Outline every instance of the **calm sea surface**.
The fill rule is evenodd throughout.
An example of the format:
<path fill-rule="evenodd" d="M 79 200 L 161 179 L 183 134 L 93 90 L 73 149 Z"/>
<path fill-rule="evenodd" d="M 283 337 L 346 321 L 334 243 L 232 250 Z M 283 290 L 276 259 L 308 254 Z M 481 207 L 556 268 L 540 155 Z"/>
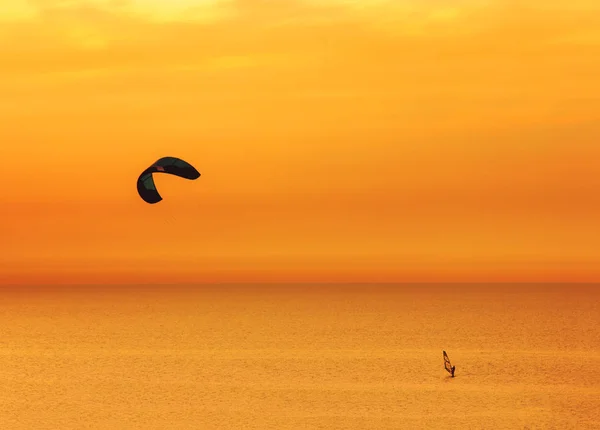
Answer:
<path fill-rule="evenodd" d="M 441 286 L 287 286 L 107 287 L 5 289 L 0 291 L 0 429 L 9 429 L 368 429 L 600 429 L 600 286 L 471 286 L 445 285 Z M 454 380 L 443 369 L 442 349 L 447 351 L 457 370 Z"/>

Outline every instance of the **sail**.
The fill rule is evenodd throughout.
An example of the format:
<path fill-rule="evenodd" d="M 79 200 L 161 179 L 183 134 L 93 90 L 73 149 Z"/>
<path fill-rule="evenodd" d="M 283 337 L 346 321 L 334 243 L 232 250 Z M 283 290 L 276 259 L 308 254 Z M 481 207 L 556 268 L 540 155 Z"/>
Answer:
<path fill-rule="evenodd" d="M 452 366 L 450 362 L 449 358 L 446 352 L 447 351 L 443 351 L 444 365 L 445 369 L 451 374 L 452 374 Z"/>

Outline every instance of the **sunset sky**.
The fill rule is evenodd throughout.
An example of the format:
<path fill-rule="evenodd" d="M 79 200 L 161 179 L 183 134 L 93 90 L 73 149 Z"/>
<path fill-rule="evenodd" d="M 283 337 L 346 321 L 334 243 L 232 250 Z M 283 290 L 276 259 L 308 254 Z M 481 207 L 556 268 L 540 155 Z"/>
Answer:
<path fill-rule="evenodd" d="M 2 185 L 0 284 L 69 283 L 383 281 L 389 282 L 440 281 L 600 281 L 600 3 L 596 0 L 355 0 L 8 0 L 0 2 L 0 181 Z M 145 204 L 137 195 L 135 183 L 140 172 L 158 158 L 167 155 L 181 157 L 195 165 L 203 176 L 195 182 L 162 175 L 155 180 L 164 200 L 156 205 Z"/>

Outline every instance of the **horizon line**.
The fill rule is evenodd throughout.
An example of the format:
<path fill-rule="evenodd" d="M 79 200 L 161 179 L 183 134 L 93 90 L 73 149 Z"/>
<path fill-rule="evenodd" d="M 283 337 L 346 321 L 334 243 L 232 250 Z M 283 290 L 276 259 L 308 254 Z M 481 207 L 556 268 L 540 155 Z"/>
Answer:
<path fill-rule="evenodd" d="M 105 283 L 34 283 L 0 284 L 0 289 L 15 287 L 90 287 L 94 286 L 105 287 L 131 287 L 136 286 L 159 287 L 172 286 L 170 287 L 197 286 L 315 286 L 432 286 L 574 286 L 600 286 L 600 281 L 591 282 L 577 281 L 562 281 L 554 282 L 532 281 L 507 281 L 503 282 L 493 281 L 467 281 L 463 282 L 451 281 L 446 282 L 416 281 L 412 282 L 398 281 L 353 282 L 327 281 L 320 282 L 316 281 L 298 282 L 284 281 L 247 282 L 215 281 L 207 282 L 200 281 L 198 282 L 154 282 L 150 283 L 138 282 L 116 283 L 111 282 Z"/>

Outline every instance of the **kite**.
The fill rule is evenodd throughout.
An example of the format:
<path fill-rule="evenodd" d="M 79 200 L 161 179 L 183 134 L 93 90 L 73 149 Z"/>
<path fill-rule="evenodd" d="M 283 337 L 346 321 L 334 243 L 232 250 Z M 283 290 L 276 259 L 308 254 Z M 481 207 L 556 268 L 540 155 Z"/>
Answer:
<path fill-rule="evenodd" d="M 137 181 L 137 189 L 140 196 L 146 203 L 153 204 L 160 202 L 162 198 L 156 187 L 153 176 L 154 173 L 164 173 L 173 175 L 190 180 L 195 180 L 201 176 L 197 169 L 187 162 L 181 159 L 173 157 L 162 157 L 141 173 Z"/>

